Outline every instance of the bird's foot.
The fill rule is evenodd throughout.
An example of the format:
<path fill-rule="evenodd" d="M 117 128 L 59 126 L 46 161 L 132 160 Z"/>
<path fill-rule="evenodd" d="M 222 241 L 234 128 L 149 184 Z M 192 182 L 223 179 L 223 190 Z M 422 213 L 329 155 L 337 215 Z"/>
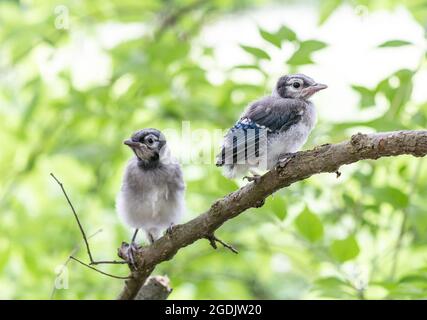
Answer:
<path fill-rule="evenodd" d="M 241 179 L 246 180 L 248 180 L 250 182 L 255 181 L 253 182 L 258 183 L 260 181 L 261 177 L 261 175 L 255 174 L 252 176 L 245 176 Z"/>
<path fill-rule="evenodd" d="M 167 229 L 166 228 L 165 235 L 170 235 L 168 236 L 172 235 L 173 230 L 176 228 L 175 224 L 171 223 Z"/>
<path fill-rule="evenodd" d="M 283 168 L 296 156 L 296 153 L 284 153 L 279 156 L 278 165 Z"/>
<path fill-rule="evenodd" d="M 121 247 L 119 251 L 119 256 L 135 269 L 137 269 L 136 264 L 136 253 L 140 250 L 141 246 L 134 242 L 132 242 L 129 244 L 125 242 L 123 242 Z"/>

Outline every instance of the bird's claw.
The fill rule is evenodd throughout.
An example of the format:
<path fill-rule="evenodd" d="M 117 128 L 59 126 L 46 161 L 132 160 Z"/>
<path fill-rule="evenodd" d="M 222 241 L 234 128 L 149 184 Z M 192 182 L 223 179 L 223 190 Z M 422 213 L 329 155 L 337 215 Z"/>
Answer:
<path fill-rule="evenodd" d="M 166 229 L 165 234 L 166 235 L 170 235 L 168 236 L 172 235 L 172 233 L 176 226 L 174 225 L 176 224 L 171 223 L 169 227 Z"/>
<path fill-rule="evenodd" d="M 121 247 L 125 247 L 123 251 L 122 249 L 123 254 L 122 258 L 130 265 L 135 269 L 137 269 L 136 261 L 135 257 L 140 248 L 141 247 L 134 242 L 133 242 L 129 244 L 124 242 Z"/>
<path fill-rule="evenodd" d="M 260 181 L 261 177 L 260 175 L 255 175 L 251 176 L 245 176 L 241 179 L 246 180 L 249 182 L 255 181 L 253 182 L 258 183 Z"/>

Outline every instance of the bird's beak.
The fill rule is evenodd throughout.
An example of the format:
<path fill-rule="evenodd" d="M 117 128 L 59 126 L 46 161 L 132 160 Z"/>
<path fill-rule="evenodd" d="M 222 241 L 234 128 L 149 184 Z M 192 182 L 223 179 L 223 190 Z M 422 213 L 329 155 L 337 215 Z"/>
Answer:
<path fill-rule="evenodd" d="M 324 84 L 318 83 L 316 83 L 309 88 L 314 92 L 316 92 L 327 88 L 328 86 Z"/>
<path fill-rule="evenodd" d="M 140 143 L 138 142 L 136 142 L 130 139 L 126 139 L 123 143 L 128 146 L 132 148 L 135 148 L 140 146 Z"/>

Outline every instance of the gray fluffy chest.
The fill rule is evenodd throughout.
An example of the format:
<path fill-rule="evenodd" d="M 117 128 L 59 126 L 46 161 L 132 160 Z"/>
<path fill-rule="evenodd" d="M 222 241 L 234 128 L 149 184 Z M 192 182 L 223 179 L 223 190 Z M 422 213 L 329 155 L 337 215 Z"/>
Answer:
<path fill-rule="evenodd" d="M 181 170 L 179 165 L 175 160 L 174 162 L 162 163 L 159 167 L 148 169 L 143 169 L 138 166 L 136 158 L 132 158 L 127 165 L 121 189 L 118 195 L 116 203 L 117 212 L 122 220 L 128 225 L 136 229 L 141 228 L 150 233 L 151 236 L 155 238 L 159 235 L 159 230 L 166 228 L 172 224 L 178 223 L 184 211 L 184 191 L 185 187 Z"/>
<path fill-rule="evenodd" d="M 178 164 L 168 164 L 155 169 L 143 170 L 134 163 L 130 162 L 128 165 L 122 187 L 122 191 L 128 199 L 130 201 L 136 201 L 142 204 L 143 203 L 155 210 L 155 207 L 163 203 L 170 201 L 174 201 L 178 193 L 184 191 L 184 184 L 181 171 Z"/>
<path fill-rule="evenodd" d="M 316 122 L 316 113 L 314 105 L 309 101 L 304 109 L 301 110 L 301 118 L 299 122 L 291 126 L 288 130 L 277 133 L 273 133 L 268 136 L 268 159 L 274 163 L 279 158 L 280 154 L 287 153 L 293 153 L 299 150 L 305 143 Z"/>

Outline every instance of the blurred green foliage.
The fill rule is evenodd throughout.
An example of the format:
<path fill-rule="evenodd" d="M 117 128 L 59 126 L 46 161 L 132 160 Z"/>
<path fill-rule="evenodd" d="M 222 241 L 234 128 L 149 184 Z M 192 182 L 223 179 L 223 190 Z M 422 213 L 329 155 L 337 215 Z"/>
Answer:
<path fill-rule="evenodd" d="M 284 63 L 285 71 L 293 72 L 305 65 L 315 65 L 315 55 L 329 45 L 321 40 L 302 38 L 286 25 L 273 32 L 259 28 L 259 35 L 267 45 L 258 48 L 241 42 L 242 51 L 253 58 L 253 63 L 233 66 L 222 83 L 209 82 L 203 59 L 213 58 L 216 48 L 202 45 L 198 39 L 204 26 L 229 14 L 269 5 L 266 1 L 245 0 L 235 1 L 222 0 L 68 1 L 46 1 L 0 1 L 0 138 L 1 142 L 0 185 L 0 298 L 23 299 L 51 297 L 56 275 L 72 250 L 80 245 L 78 257 L 86 261 L 82 240 L 69 208 L 58 187 L 48 175 L 53 171 L 64 183 L 89 235 L 103 229 L 90 240 L 96 259 L 113 259 L 121 241 L 129 239 L 131 231 L 122 226 L 115 215 L 114 201 L 125 162 L 131 154 L 120 144 L 133 130 L 145 127 L 181 129 L 181 121 L 191 121 L 192 129 L 224 129 L 232 125 L 245 105 L 265 92 L 273 81 L 261 66 L 271 58 L 271 49 L 291 44 L 294 51 Z M 427 298 L 427 236 L 426 187 L 427 171 L 422 159 L 400 157 L 363 162 L 343 168 L 339 180 L 330 175 L 316 176 L 278 192 L 260 209 L 252 209 L 224 225 L 218 232 L 218 236 L 236 246 L 241 254 L 235 255 L 224 249 L 213 250 L 205 240 L 180 251 L 174 259 L 160 265 L 155 272 L 169 275 L 174 289 L 170 299 L 187 299 L 386 298 Z M 306 147 L 343 140 L 356 130 L 377 131 L 425 128 L 427 121 L 427 101 L 418 105 L 411 100 L 414 80 L 427 67 L 421 60 L 418 68 L 398 70 L 371 88 L 355 83 L 352 88 L 360 97 L 359 110 L 373 108 L 378 99 L 386 100 L 387 109 L 369 120 L 334 123 L 321 120 Z M 226 180 L 214 165 L 184 164 L 187 187 L 188 220 L 206 210 L 214 200 L 238 188 L 241 182 Z M 122 287 L 122 281 L 105 277 L 70 261 L 60 277 L 69 288 L 54 290 L 53 299 L 113 299 Z M 399 1 L 330 1 L 306 2 L 318 9 L 320 24 L 325 23 L 338 7 L 345 5 L 374 11 L 381 9 L 391 10 L 402 5 Z M 75 68 L 97 75 L 84 51 L 76 50 L 76 42 L 86 46 L 96 43 L 98 64 L 103 61 L 108 65 L 107 80 L 84 83 L 75 73 Z M 423 1 L 405 1 L 406 8 L 421 26 L 427 27 L 427 4 Z M 263 79 L 259 86 L 227 76 L 237 69 L 252 69 Z M 412 45 L 405 40 L 392 39 L 378 46 L 385 49 Z M 126 276 L 126 266 L 104 266 L 102 270 Z M 130 29 L 119 29 L 121 41 L 114 42 L 111 25 L 134 26 Z M 65 13 L 69 14 L 69 28 L 61 29 L 66 20 L 57 21 Z"/>

